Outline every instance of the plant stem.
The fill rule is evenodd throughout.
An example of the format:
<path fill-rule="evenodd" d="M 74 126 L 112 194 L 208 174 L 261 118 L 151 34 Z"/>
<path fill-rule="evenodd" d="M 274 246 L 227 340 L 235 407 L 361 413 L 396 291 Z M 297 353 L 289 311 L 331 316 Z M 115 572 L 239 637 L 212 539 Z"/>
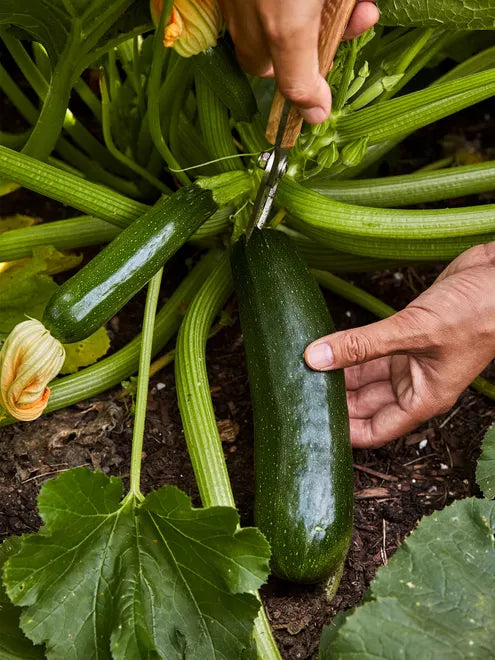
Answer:
<path fill-rule="evenodd" d="M 77 39 L 68 39 L 68 46 L 61 55 L 53 72 L 52 78 L 37 122 L 27 143 L 24 148 L 24 153 L 41 160 L 46 159 L 54 149 L 61 132 L 67 109 L 72 85 L 73 71 L 73 62 L 81 45 Z M 73 28 L 76 34 L 80 22 L 74 19 Z"/>
<path fill-rule="evenodd" d="M 83 180 L 79 177 L 61 170 L 23 154 L 20 154 L 0 145 L 0 175 L 9 179 L 29 189 L 112 223 L 121 227 L 125 226 L 148 210 L 149 206 L 124 196 L 107 187 Z"/>
<path fill-rule="evenodd" d="M 100 76 L 100 87 L 102 98 L 102 125 L 104 141 L 110 153 L 124 165 L 144 179 L 153 186 L 165 194 L 171 194 L 171 189 L 129 157 L 119 151 L 116 146 L 113 140 L 111 129 L 110 119 L 111 115 L 110 102 L 108 91 L 104 75 Z"/>
<path fill-rule="evenodd" d="M 374 296 L 354 285 L 328 272 L 320 270 L 312 270 L 313 274 L 320 285 L 326 288 L 348 300 L 355 303 L 379 317 L 383 319 L 391 316 L 396 313 L 395 309 Z M 479 392 L 492 399 L 495 400 L 495 385 L 491 383 L 487 380 L 479 376 L 471 383 L 471 387 Z"/>
<path fill-rule="evenodd" d="M 400 207 L 427 202 L 444 200 L 492 191 L 495 187 L 495 160 L 469 165 L 440 169 L 451 164 L 452 159 L 448 157 L 410 174 L 352 181 L 340 181 L 333 179 L 317 178 L 310 181 L 305 186 L 333 200 L 366 206 L 385 207 Z"/>
<path fill-rule="evenodd" d="M 169 168 L 176 170 L 182 169 L 170 150 L 164 138 L 161 127 L 160 115 L 160 92 L 162 68 L 166 57 L 166 53 L 162 41 L 163 28 L 169 18 L 172 7 L 172 0 L 166 0 L 163 5 L 161 17 L 159 25 L 156 29 L 153 44 L 153 55 L 148 85 L 148 117 L 150 133 L 155 147 L 159 152 Z M 176 175 L 178 180 L 184 185 L 188 185 L 190 181 L 189 177 L 183 172 L 177 172 Z"/>
<path fill-rule="evenodd" d="M 148 286 L 144 315 L 139 362 L 134 423 L 130 469 L 130 480 L 129 497 L 134 497 L 140 500 L 144 499 L 140 490 L 140 480 L 144 432 L 147 406 L 150 365 L 152 353 L 153 336 L 156 312 L 163 270 L 162 268 L 152 279 Z"/>

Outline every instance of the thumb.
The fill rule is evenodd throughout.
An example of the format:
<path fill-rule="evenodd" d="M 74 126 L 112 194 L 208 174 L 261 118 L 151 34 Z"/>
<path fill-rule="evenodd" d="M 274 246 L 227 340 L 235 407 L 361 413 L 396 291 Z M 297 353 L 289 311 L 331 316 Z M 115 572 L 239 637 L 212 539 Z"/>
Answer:
<path fill-rule="evenodd" d="M 348 367 L 370 361 L 380 357 L 424 349 L 429 345 L 425 331 L 411 313 L 406 309 L 386 319 L 358 328 L 337 332 L 314 341 L 306 348 L 304 356 L 307 364 L 312 369 L 321 371 Z"/>

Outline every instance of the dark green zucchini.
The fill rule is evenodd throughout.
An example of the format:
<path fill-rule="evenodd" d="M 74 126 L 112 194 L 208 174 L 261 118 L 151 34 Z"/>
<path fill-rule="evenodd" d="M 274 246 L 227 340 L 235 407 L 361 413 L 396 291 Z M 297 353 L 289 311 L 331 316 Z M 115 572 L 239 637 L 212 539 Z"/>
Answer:
<path fill-rule="evenodd" d="M 89 336 L 119 311 L 131 297 L 137 293 L 217 208 L 210 191 L 192 185 L 179 190 L 169 197 L 163 197 L 147 212 L 134 221 L 85 266 L 61 286 L 49 301 L 44 313 L 43 322 L 52 335 L 63 343 L 77 342 Z"/>
<path fill-rule="evenodd" d="M 255 522 L 270 542 L 272 551 L 272 570 L 277 576 L 296 582 L 310 583 L 329 578 L 337 586 L 351 537 L 353 508 L 353 472 L 343 371 L 315 372 L 306 367 L 302 353 L 310 342 L 333 331 L 333 324 L 319 288 L 289 239 L 280 232 L 255 230 L 247 244 L 243 236 L 233 247 L 232 267 L 247 360 L 255 429 Z"/>
<path fill-rule="evenodd" d="M 194 62 L 196 73 L 202 76 L 218 98 L 230 111 L 235 121 L 250 122 L 258 110 L 256 100 L 246 75 L 239 66 L 233 49 L 225 39 L 219 40 L 217 46 L 209 48 L 204 52 L 194 57 Z"/>

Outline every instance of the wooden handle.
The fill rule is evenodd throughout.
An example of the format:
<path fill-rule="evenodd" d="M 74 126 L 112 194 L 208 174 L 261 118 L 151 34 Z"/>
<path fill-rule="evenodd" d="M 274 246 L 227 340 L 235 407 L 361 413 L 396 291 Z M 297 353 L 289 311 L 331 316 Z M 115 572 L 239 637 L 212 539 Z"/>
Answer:
<path fill-rule="evenodd" d="M 355 0 L 326 0 L 322 12 L 319 40 L 319 66 L 321 75 L 326 76 L 334 59 L 336 52 L 355 5 Z M 285 100 L 277 87 L 273 100 L 267 125 L 266 136 L 271 144 L 275 144 L 278 127 L 281 117 Z M 295 143 L 300 132 L 303 120 L 296 108 L 292 106 L 289 112 L 286 129 L 282 141 L 282 148 L 291 148 Z"/>

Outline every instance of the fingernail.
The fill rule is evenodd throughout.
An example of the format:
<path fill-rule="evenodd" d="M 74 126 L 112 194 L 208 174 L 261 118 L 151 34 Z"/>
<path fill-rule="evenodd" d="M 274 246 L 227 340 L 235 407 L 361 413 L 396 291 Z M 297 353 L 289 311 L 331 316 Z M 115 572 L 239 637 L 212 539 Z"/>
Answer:
<path fill-rule="evenodd" d="M 318 124 L 322 123 L 326 120 L 328 116 L 328 112 L 324 108 L 320 106 L 315 106 L 311 108 L 299 108 L 299 112 L 305 121 L 312 124 Z"/>
<path fill-rule="evenodd" d="M 306 350 L 305 357 L 306 361 L 311 368 L 317 370 L 323 370 L 331 368 L 333 361 L 333 352 L 330 346 L 324 342 L 311 344 Z"/>

